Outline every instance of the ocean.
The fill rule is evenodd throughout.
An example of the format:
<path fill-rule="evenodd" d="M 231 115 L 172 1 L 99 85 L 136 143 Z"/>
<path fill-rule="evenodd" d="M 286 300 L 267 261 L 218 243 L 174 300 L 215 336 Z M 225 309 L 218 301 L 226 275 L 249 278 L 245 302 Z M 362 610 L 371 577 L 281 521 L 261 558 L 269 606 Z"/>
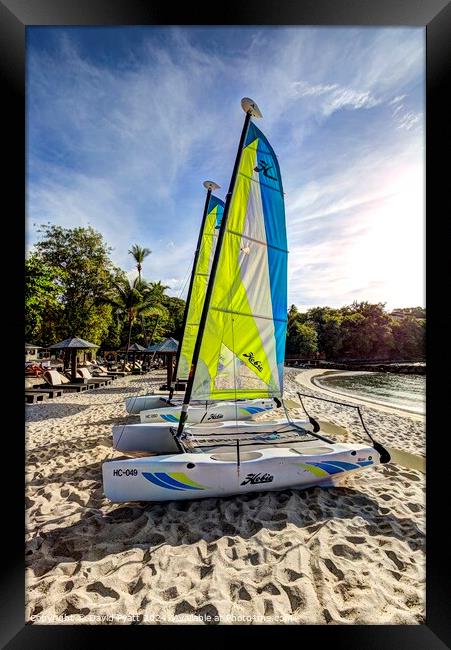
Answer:
<path fill-rule="evenodd" d="M 327 375 L 315 378 L 315 382 L 324 387 L 351 395 L 368 399 L 409 410 L 418 413 L 425 413 L 426 391 L 426 375 L 410 375 L 390 373 L 372 373 L 345 375 Z"/>

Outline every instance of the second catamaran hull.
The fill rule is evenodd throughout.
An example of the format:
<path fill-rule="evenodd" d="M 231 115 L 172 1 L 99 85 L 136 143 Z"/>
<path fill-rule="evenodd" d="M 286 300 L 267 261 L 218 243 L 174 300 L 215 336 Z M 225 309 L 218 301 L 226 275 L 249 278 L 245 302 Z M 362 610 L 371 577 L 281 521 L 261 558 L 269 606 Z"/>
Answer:
<path fill-rule="evenodd" d="M 275 402 L 271 399 L 254 399 L 250 400 L 243 400 L 235 402 L 215 402 L 205 405 L 194 406 L 189 405 L 187 422 L 194 424 L 204 422 L 208 422 L 234 420 L 246 420 L 252 418 L 253 416 L 273 409 Z M 140 412 L 141 423 L 147 423 L 166 422 L 176 424 L 179 422 L 181 411 L 181 405 L 145 410 Z"/>
<path fill-rule="evenodd" d="M 125 401 L 125 405 L 126 411 L 130 414 L 138 414 L 143 410 L 159 408 L 170 406 L 169 395 L 141 395 L 128 398 Z M 180 400 L 174 400 L 171 402 L 180 402 Z"/>
<path fill-rule="evenodd" d="M 155 409 L 168 408 L 174 406 L 179 407 L 183 402 L 183 398 L 179 397 L 175 397 L 170 401 L 168 393 L 167 395 L 143 395 L 131 397 L 125 400 L 125 405 L 126 411 L 130 414 L 139 414 L 143 411 Z M 265 410 L 271 405 L 272 409 L 276 403 L 271 399 L 256 399 L 246 400 L 236 400 L 239 407 L 245 409 L 246 405 L 250 407 L 255 406 L 265 406 Z M 189 403 L 194 407 L 207 408 L 218 405 L 218 401 L 198 401 L 194 400 Z M 235 414 L 232 414 L 231 418 L 235 418 Z M 248 416 L 251 417 L 252 413 Z"/>
<path fill-rule="evenodd" d="M 152 424 L 143 423 L 124 425 L 116 425 L 112 426 L 113 440 L 113 446 L 116 450 L 126 452 L 144 452 L 164 454 L 180 451 L 173 434 L 174 428 L 169 423 L 159 422 Z M 226 436 L 235 436 L 241 433 L 256 434 L 266 434 L 270 430 L 286 424 L 286 418 L 257 422 L 248 420 L 237 423 L 233 421 L 213 422 L 195 425 L 189 425 L 185 427 L 185 434 L 200 435 L 220 434 Z M 312 424 L 306 420 L 296 420 L 295 424 L 307 430 L 312 430 Z"/>

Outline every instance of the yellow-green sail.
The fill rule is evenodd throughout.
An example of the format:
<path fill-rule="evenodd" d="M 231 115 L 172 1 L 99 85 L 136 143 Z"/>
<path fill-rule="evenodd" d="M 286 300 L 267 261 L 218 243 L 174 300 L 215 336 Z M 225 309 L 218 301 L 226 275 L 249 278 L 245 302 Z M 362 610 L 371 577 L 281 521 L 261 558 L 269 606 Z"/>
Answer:
<path fill-rule="evenodd" d="M 287 249 L 283 190 L 278 162 L 271 146 L 261 131 L 251 122 L 244 144 L 221 247 L 197 364 L 193 381 L 192 399 L 203 399 L 277 397 L 282 394 L 287 310 Z"/>
<path fill-rule="evenodd" d="M 196 266 L 193 270 L 193 276 L 191 293 L 181 347 L 176 377 L 180 380 L 187 380 L 190 369 L 201 316 L 205 298 L 211 267 L 216 245 L 218 231 L 224 210 L 224 201 L 211 194 L 209 201 Z"/>

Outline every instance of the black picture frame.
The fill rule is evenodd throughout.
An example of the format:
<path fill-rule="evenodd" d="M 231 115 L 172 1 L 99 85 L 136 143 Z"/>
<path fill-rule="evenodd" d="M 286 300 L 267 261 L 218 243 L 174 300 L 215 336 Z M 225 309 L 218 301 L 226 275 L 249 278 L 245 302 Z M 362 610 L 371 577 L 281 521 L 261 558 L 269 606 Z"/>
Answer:
<path fill-rule="evenodd" d="M 427 612 L 425 625 L 409 626 L 304 626 L 299 630 L 286 626 L 265 627 L 263 633 L 277 633 L 278 644 L 286 634 L 300 636 L 299 643 L 305 642 L 305 633 L 314 634 L 316 644 L 332 643 L 334 647 L 368 649 L 405 648 L 438 649 L 451 647 L 447 522 L 449 510 L 446 486 L 447 424 L 442 409 L 447 400 L 440 373 L 450 360 L 446 344 L 449 319 L 449 239 L 445 235 L 449 212 L 449 166 L 445 156 L 450 150 L 450 129 L 449 108 L 445 98 L 451 64 L 451 4 L 446 0 L 323 0 L 298 2 L 267 0 L 215 4 L 207 9 L 204 3 L 188 3 L 177 8 L 161 1 L 116 0 L 0 0 L 0 66 L 6 115 L 3 121 L 4 156 L 6 163 L 3 174 L 4 234 L 3 250 L 8 280 L 5 295 L 9 311 L 7 348 L 23 352 L 23 274 L 15 269 L 22 266 L 11 240 L 24 250 L 25 166 L 25 31 L 27 26 L 38 25 L 321 25 L 424 26 L 426 30 L 427 125 L 426 130 L 426 183 L 427 299 L 428 329 L 427 346 L 428 378 L 427 405 Z M 14 442 L 3 448 L 4 476 L 2 543 L 3 554 L 0 611 L 0 644 L 8 648 L 81 648 L 91 645 L 93 635 L 113 633 L 116 644 L 128 642 L 130 626 L 82 626 L 24 625 L 23 491 L 23 407 L 19 397 L 23 389 L 22 356 L 8 368 L 7 426 L 4 418 L 4 432 L 14 432 Z M 201 633 L 206 640 L 227 642 L 238 632 L 243 643 L 260 643 L 253 638 L 256 626 L 222 626 L 218 628 L 192 626 L 153 627 L 137 626 L 132 633 L 160 639 L 171 640 L 178 634 L 185 646 Z M 445 288 L 442 304 L 433 300 L 436 288 Z M 18 402 L 9 401 L 14 394 Z"/>

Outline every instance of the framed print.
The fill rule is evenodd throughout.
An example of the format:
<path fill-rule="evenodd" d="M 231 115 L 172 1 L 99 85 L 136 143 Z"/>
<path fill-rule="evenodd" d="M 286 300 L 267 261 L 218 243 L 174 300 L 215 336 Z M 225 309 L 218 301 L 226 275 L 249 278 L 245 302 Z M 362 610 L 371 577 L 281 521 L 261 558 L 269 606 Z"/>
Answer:
<path fill-rule="evenodd" d="M 256 625 L 284 634 L 300 624 L 318 641 L 334 640 L 355 648 L 448 647 L 451 638 L 445 580 L 446 520 L 443 460 L 446 449 L 445 382 L 439 378 L 446 365 L 445 306 L 436 298 L 449 273 L 445 239 L 447 167 L 439 161 L 449 133 L 445 90 L 450 57 L 450 6 L 443 0 L 425 3 L 319 2 L 313 6 L 261 3 L 216 7 L 212 14 L 193 6 L 172 12 L 162 3 L 2 1 L 0 26 L 8 144 L 5 189 L 11 204 L 5 215 L 9 332 L 16 350 L 25 342 L 25 439 L 22 404 L 5 408 L 6 543 L 1 634 L 4 647 L 81 647 L 94 634 L 115 632 L 124 643 L 130 624 L 143 632 L 180 635 L 252 633 Z M 10 232 L 25 249 L 25 279 L 14 267 Z M 7 362 L 5 345 L 6 405 L 11 374 L 19 385 L 19 364 Z M 25 551 L 22 534 L 22 458 L 25 462 Z"/>

